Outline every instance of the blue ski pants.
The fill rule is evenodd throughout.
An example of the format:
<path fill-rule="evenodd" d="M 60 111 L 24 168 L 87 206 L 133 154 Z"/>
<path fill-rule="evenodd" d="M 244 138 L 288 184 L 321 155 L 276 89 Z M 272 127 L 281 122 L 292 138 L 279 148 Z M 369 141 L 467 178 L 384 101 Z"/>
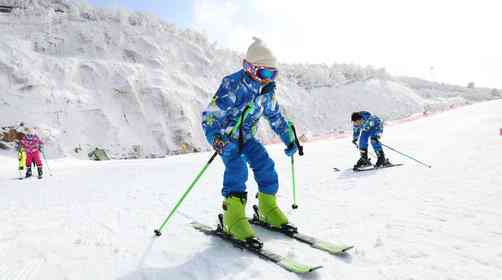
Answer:
<path fill-rule="evenodd" d="M 246 182 L 248 178 L 248 170 L 247 163 L 253 171 L 254 177 L 258 185 L 259 191 L 267 194 L 276 195 L 278 188 L 278 176 L 275 169 L 275 165 L 273 161 L 269 156 L 264 146 L 254 138 L 251 138 L 244 143 L 241 151 L 235 149 L 230 153 L 221 156 L 225 166 L 222 194 L 225 197 L 233 193 L 239 193 L 246 192 Z"/>
<path fill-rule="evenodd" d="M 362 131 L 359 138 L 359 149 L 362 150 L 367 150 L 368 148 L 368 141 L 370 140 L 373 148 L 376 153 L 382 151 L 382 147 L 379 141 L 379 139 L 383 131 L 383 126 L 376 126 L 366 131 Z"/>

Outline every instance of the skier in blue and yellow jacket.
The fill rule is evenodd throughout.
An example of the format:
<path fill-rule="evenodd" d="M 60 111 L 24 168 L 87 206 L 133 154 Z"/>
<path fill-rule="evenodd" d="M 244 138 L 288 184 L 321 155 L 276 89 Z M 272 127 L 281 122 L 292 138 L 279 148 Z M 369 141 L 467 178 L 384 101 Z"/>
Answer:
<path fill-rule="evenodd" d="M 367 111 L 353 112 L 351 118 L 353 125 L 353 138 L 352 142 L 359 148 L 360 154 L 360 158 L 357 162 L 354 168 L 362 168 L 371 166 L 371 162 L 368 156 L 368 145 L 369 139 L 378 159 L 374 167 L 381 167 L 391 164 L 386 158 L 381 144 L 379 140 L 383 131 L 383 120 Z"/>
<path fill-rule="evenodd" d="M 224 231 L 236 239 L 243 241 L 259 241 L 249 223 L 245 213 L 245 207 L 247 199 L 246 184 L 248 177 L 248 163 L 252 170 L 259 189 L 258 198 L 258 215 L 260 220 L 274 227 L 279 228 L 288 225 L 288 219 L 277 205 L 276 196 L 279 185 L 278 178 L 273 161 L 269 156 L 264 146 L 255 137 L 256 130 L 259 119 L 263 116 L 267 119 L 272 129 L 280 138 L 286 146 L 285 152 L 286 156 L 293 156 L 298 150 L 291 132 L 290 123 L 283 117 L 276 98 L 276 85 L 275 80 L 278 73 L 276 59 L 271 50 L 259 38 L 253 38 L 254 42 L 248 48 L 246 57 L 243 61 L 243 69 L 224 78 L 221 84 L 206 110 L 202 114 L 202 126 L 207 139 L 214 149 L 220 155 L 225 166 L 222 194 L 224 198 L 223 206 L 224 214 L 223 225 Z"/>

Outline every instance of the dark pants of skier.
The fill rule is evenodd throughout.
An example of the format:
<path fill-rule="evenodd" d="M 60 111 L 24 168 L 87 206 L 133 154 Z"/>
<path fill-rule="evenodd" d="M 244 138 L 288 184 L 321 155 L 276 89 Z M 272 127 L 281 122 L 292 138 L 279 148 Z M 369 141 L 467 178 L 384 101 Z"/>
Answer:
<path fill-rule="evenodd" d="M 241 193 L 246 192 L 246 182 L 248 178 L 248 169 L 247 165 L 248 163 L 253 171 L 254 177 L 258 185 L 259 191 L 267 194 L 276 195 L 278 188 L 278 176 L 275 170 L 275 165 L 273 161 L 269 156 L 264 146 L 253 137 L 245 142 L 240 152 L 236 149 L 229 154 L 222 157 L 225 167 L 222 195 L 226 197 L 232 193 Z"/>

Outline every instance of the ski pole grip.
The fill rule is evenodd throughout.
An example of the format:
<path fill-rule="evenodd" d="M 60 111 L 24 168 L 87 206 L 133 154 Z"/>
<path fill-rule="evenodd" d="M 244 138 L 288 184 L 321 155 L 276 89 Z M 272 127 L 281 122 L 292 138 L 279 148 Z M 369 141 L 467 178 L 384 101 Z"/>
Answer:
<path fill-rule="evenodd" d="M 294 125 L 291 125 L 291 129 L 292 129 L 295 140 L 295 142 L 298 148 L 299 154 L 301 156 L 305 155 L 304 154 L 303 150 L 303 146 L 301 145 L 297 136 L 296 130 Z"/>

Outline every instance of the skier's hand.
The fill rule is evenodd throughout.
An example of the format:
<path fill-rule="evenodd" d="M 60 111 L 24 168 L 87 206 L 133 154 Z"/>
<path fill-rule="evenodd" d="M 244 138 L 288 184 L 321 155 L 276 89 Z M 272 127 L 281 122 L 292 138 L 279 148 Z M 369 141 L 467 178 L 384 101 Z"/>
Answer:
<path fill-rule="evenodd" d="M 213 148 L 217 153 L 221 155 L 222 154 L 225 147 L 228 143 L 221 135 L 216 135 L 214 139 L 212 145 Z"/>
<path fill-rule="evenodd" d="M 287 156 L 290 157 L 294 155 L 298 150 L 298 148 L 295 142 L 294 141 L 290 143 L 284 151 Z"/>
<path fill-rule="evenodd" d="M 273 81 L 269 83 L 264 86 L 261 91 L 261 94 L 265 94 L 275 91 L 276 87 L 276 85 L 274 81 Z"/>
<path fill-rule="evenodd" d="M 227 156 L 231 154 L 236 150 L 238 149 L 238 145 L 228 140 L 228 138 L 220 135 L 216 136 L 215 136 L 214 140 L 212 145 L 214 150 L 220 155 L 225 156 Z"/>
<path fill-rule="evenodd" d="M 355 146 L 358 146 L 357 142 L 358 140 L 357 139 L 353 139 L 352 142 Z"/>

